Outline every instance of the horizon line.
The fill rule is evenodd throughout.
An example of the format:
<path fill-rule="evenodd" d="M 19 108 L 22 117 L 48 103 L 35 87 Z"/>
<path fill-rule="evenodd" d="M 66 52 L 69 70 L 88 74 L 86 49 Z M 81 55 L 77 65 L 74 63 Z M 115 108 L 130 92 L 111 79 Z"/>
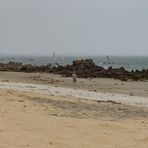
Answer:
<path fill-rule="evenodd" d="M 123 55 L 117 54 L 107 54 L 93 55 L 89 54 L 91 55 L 87 54 L 82 55 L 84 54 L 66 54 L 68 55 L 64 55 L 64 57 L 104 57 L 108 56 L 113 57 L 148 57 L 148 55 L 132 55 L 126 54 L 128 55 L 123 54 L 125 55 L 121 54 Z M 36 57 L 48 57 L 47 54 L 39 54 L 41 55 L 37 54 L 10 54 L 2 53 L 1 55 L 0 53 L 0 57 L 5 56 L 18 56 L 23 57 L 21 56 Z M 56 57 L 61 57 L 61 54 L 56 54 Z M 52 57 L 52 54 L 49 54 L 49 57 Z"/>

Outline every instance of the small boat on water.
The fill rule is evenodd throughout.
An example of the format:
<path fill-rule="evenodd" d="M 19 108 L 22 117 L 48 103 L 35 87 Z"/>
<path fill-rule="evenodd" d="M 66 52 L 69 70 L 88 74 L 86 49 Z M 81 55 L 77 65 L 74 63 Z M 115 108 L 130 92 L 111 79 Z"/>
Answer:
<path fill-rule="evenodd" d="M 103 62 L 103 64 L 111 64 L 111 61 L 110 63 L 111 59 L 110 60 L 109 56 L 106 56 L 106 58 Z"/>
<path fill-rule="evenodd" d="M 62 66 L 63 65 L 65 64 L 65 58 L 63 53 L 60 58 Z"/>
<path fill-rule="evenodd" d="M 108 68 L 114 64 L 111 60 L 109 56 L 107 55 L 105 60 L 100 64 L 105 66 L 102 67 L 107 70 Z"/>

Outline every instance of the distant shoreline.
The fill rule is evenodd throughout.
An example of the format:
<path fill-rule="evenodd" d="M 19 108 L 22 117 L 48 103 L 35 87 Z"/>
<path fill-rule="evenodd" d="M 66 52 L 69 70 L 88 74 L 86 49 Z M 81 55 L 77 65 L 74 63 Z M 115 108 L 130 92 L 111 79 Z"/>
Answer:
<path fill-rule="evenodd" d="M 109 56 L 110 60 L 111 60 L 111 64 L 108 65 L 105 61 L 106 61 L 106 56 L 62 56 L 62 61 L 61 59 L 61 55 L 56 55 L 55 60 L 55 62 L 59 64 L 59 65 L 63 65 L 72 64 L 72 63 L 74 60 L 83 59 L 93 59 L 94 63 L 99 66 L 110 66 L 114 68 L 126 67 L 124 68 L 128 70 L 130 71 L 133 70 L 138 70 L 147 69 L 148 67 L 148 56 Z M 11 62 L 16 62 L 26 64 L 36 65 L 39 66 L 46 65 L 50 63 L 52 63 L 52 56 L 33 56 L 29 55 L 31 56 L 0 56 L 0 63 L 4 63 L 5 64 Z"/>
<path fill-rule="evenodd" d="M 143 69 L 140 71 L 141 70 L 129 71 L 127 70 L 123 67 L 118 68 L 114 68 L 108 65 L 107 67 L 100 66 L 96 65 L 94 61 L 91 59 L 80 59 L 82 60 L 77 60 L 73 61 L 71 65 L 69 64 L 65 65 L 61 65 L 56 63 L 50 63 L 46 65 L 39 66 L 30 64 L 24 64 L 16 62 L 2 63 L 0 63 L 0 71 L 20 72 L 29 72 L 27 73 L 35 72 L 39 72 L 50 73 L 59 74 L 66 77 L 70 77 L 75 70 L 79 78 L 111 78 L 118 79 L 122 81 L 129 81 L 127 80 L 134 81 L 144 81 L 148 80 L 148 69 Z M 33 59 L 30 59 L 28 60 L 33 61 Z"/>

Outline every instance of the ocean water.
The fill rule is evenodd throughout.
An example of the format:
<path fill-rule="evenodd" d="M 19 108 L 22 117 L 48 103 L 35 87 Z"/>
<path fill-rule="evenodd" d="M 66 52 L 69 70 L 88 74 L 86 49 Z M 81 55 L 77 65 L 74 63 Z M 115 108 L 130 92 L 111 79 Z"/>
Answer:
<path fill-rule="evenodd" d="M 83 58 L 83 59 L 92 58 L 96 64 L 103 67 L 107 67 L 112 66 L 114 68 L 125 67 L 128 71 L 135 70 L 148 69 L 148 57 L 140 56 L 135 57 L 129 56 L 123 56 L 121 57 L 117 56 L 113 56 L 109 57 L 109 61 L 107 61 L 107 58 L 102 56 L 94 57 L 90 57 L 86 56 L 88 57 L 65 57 L 62 61 L 60 57 L 56 57 L 55 60 L 55 62 L 62 65 L 71 64 L 72 64 L 72 61 L 75 60 Z M 41 65 L 45 65 L 53 62 L 52 57 L 43 57 L 25 56 L 20 56 L 22 57 L 16 56 L 1 56 L 0 59 L 0 63 L 7 63 L 11 61 L 16 62 L 20 62 L 24 64 Z"/>

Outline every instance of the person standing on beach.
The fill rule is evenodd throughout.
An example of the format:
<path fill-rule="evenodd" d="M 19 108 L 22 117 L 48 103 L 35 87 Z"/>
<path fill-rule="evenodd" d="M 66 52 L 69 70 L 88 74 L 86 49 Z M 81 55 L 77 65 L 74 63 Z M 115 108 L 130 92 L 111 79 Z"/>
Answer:
<path fill-rule="evenodd" d="M 73 72 L 72 76 L 73 80 L 73 84 L 74 82 L 76 85 L 77 80 L 77 77 L 76 72 Z"/>

